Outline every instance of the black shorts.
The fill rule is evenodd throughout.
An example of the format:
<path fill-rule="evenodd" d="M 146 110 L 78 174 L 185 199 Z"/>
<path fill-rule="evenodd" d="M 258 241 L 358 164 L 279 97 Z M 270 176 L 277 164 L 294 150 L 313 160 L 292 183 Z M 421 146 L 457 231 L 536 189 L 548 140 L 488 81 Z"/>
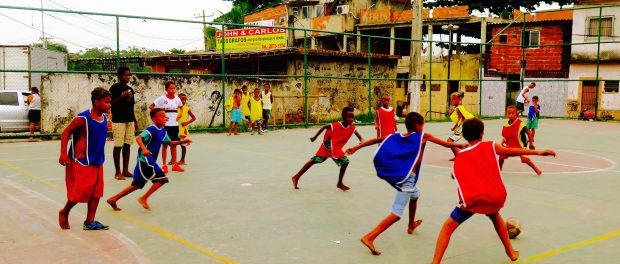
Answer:
<path fill-rule="evenodd" d="M 132 181 L 131 185 L 141 189 L 144 187 L 148 180 L 154 183 L 158 183 L 165 184 L 169 182 L 169 181 L 165 173 L 163 173 L 157 164 L 151 165 L 145 162 L 140 161 L 137 168 L 134 171 L 133 181 Z"/>
<path fill-rule="evenodd" d="M 28 114 L 28 118 L 29 122 L 33 122 L 37 123 L 40 122 L 41 118 L 41 110 L 29 110 Z"/>
<path fill-rule="evenodd" d="M 178 141 L 180 140 L 179 135 L 179 127 L 177 126 L 166 126 L 164 127 L 171 141 Z"/>

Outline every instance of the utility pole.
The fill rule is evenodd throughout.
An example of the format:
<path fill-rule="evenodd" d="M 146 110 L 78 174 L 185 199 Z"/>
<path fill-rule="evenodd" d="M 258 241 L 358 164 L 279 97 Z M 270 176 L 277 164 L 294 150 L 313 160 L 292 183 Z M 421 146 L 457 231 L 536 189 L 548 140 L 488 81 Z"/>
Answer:
<path fill-rule="evenodd" d="M 41 37 L 43 48 L 47 49 L 47 40 L 45 36 L 44 23 L 44 16 L 43 11 L 41 10 L 41 14 L 42 32 L 42 39 Z M 43 0 L 40 1 L 41 9 L 44 9 L 43 8 Z"/>
<path fill-rule="evenodd" d="M 207 30 L 206 17 L 211 17 L 214 15 L 212 14 L 208 16 L 205 14 L 205 10 L 203 8 L 202 13 L 202 14 L 195 15 L 195 18 L 199 18 L 202 17 L 203 23 L 203 28 L 204 46 L 204 50 L 207 51 L 208 49 L 208 41 Z"/>
<path fill-rule="evenodd" d="M 422 30 L 423 26 L 422 9 L 422 4 L 423 0 L 412 0 L 412 24 L 411 39 L 415 41 L 411 41 L 410 55 L 409 78 L 410 79 L 408 88 L 409 92 L 409 112 L 413 111 L 418 112 L 420 111 L 420 82 L 422 70 L 421 51 Z M 434 43 L 429 42 L 429 46 Z M 430 87 L 426 88 L 430 90 Z"/>

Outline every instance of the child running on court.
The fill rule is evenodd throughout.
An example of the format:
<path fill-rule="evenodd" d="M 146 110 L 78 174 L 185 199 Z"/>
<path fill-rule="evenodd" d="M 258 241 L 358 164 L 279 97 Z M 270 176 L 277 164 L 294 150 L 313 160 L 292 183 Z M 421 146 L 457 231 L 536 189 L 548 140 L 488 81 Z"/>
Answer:
<path fill-rule="evenodd" d="M 182 107 L 178 109 L 177 117 L 179 126 L 179 137 L 181 141 L 189 138 L 188 126 L 196 120 L 195 116 L 187 104 L 187 96 L 183 93 L 178 95 L 182 103 Z M 180 165 L 186 165 L 185 159 L 187 151 L 187 146 L 190 144 L 181 144 L 181 148 L 182 152 L 181 159 L 179 162 Z"/>
<path fill-rule="evenodd" d="M 117 194 L 109 198 L 107 202 L 114 210 L 118 211 L 122 210 L 117 205 L 118 200 L 138 189 L 142 189 L 145 185 L 147 181 L 151 181 L 153 184 L 149 190 L 142 196 L 138 200 L 139 204 L 145 209 L 150 210 L 148 199 L 152 194 L 165 184 L 168 183 L 168 179 L 157 163 L 157 158 L 162 144 L 167 145 L 177 145 L 192 142 L 188 139 L 184 139 L 180 141 L 172 141 L 164 127 L 168 118 L 166 111 L 160 108 L 155 108 L 150 111 L 150 116 L 154 124 L 145 129 L 140 135 L 136 137 L 136 141 L 139 146 L 138 155 L 138 160 L 134 170 L 133 180 L 131 184 L 122 190 Z"/>
<path fill-rule="evenodd" d="M 538 96 L 533 96 L 532 99 L 532 105 L 529 106 L 528 117 L 528 119 L 526 125 L 527 129 L 529 130 L 530 136 L 529 148 L 531 149 L 535 149 L 534 143 L 535 133 L 535 129 L 538 129 L 540 106 L 538 103 L 539 100 Z"/>
<path fill-rule="evenodd" d="M 507 193 L 501 176 L 500 169 L 497 163 L 497 155 L 511 156 L 534 155 L 553 156 L 557 154 L 552 150 L 539 151 L 511 148 L 506 148 L 501 145 L 491 141 L 483 142 L 484 125 L 481 120 L 475 118 L 463 122 L 463 135 L 471 146 L 460 151 L 455 159 L 453 167 L 453 176 L 457 184 L 459 203 L 444 223 L 438 238 L 434 255 L 433 263 L 440 263 L 453 233 L 458 226 L 475 214 L 486 214 L 492 222 L 509 258 L 513 261 L 517 260 L 520 253 L 512 248 L 505 222 L 499 212 L 505 202 Z"/>
<path fill-rule="evenodd" d="M 464 121 L 475 117 L 468 111 L 465 108 L 462 104 L 462 99 L 464 95 L 463 93 L 455 92 L 450 95 L 451 101 L 450 113 L 449 117 L 454 124 L 452 128 L 451 127 L 452 135 L 446 140 L 449 142 L 456 142 L 461 139 L 461 135 L 462 125 Z M 456 157 L 458 150 L 457 148 L 452 148 L 452 151 Z"/>
<path fill-rule="evenodd" d="M 103 166 L 105 159 L 105 146 L 107 134 L 107 118 L 104 114 L 111 109 L 111 93 L 103 88 L 96 88 L 91 93 L 92 108 L 77 115 L 62 132 L 59 163 L 65 167 L 67 196 L 67 201 L 63 209 L 59 210 L 59 224 L 62 229 L 70 229 L 68 217 L 71 210 L 77 203 L 88 203 L 87 217 L 83 224 L 83 230 L 107 230 L 109 227 L 95 220 L 95 216 L 100 198 L 103 196 L 104 183 L 103 174 Z M 72 140 L 68 151 L 67 150 L 67 143 Z"/>
<path fill-rule="evenodd" d="M 506 111 L 508 120 L 502 127 L 502 146 L 509 148 L 522 149 L 526 147 L 530 134 L 529 134 L 525 124 L 521 120 L 517 118 L 517 108 L 514 106 L 508 106 Z M 520 158 L 522 163 L 526 164 L 532 168 L 539 177 L 543 173 L 533 162 L 529 157 L 525 155 L 521 155 Z M 503 167 L 504 161 L 509 157 L 505 155 L 499 155 L 499 161 L 500 171 Z"/>
<path fill-rule="evenodd" d="M 353 123 L 354 119 L 354 109 L 351 107 L 344 107 L 342 111 L 342 121 L 331 123 L 320 128 L 316 135 L 310 138 L 311 142 L 314 142 L 323 131 L 326 131 L 321 145 L 315 156 L 305 163 L 298 173 L 291 178 L 295 189 L 299 189 L 298 184 L 300 178 L 307 170 L 315 164 L 321 163 L 330 158 L 340 167 L 339 178 L 337 185 L 337 188 L 347 192 L 350 188 L 343 183 L 343 178 L 349 163 L 349 160 L 342 149 L 354 133 L 361 143 L 362 138 Z"/>
<path fill-rule="evenodd" d="M 234 127 L 234 135 L 239 135 L 238 132 L 238 126 L 242 121 L 242 113 L 241 108 L 240 110 L 242 100 L 241 96 L 241 92 L 239 89 L 235 89 L 233 94 L 232 99 L 230 102 L 231 112 L 231 119 L 228 132 L 228 136 L 230 136 L 232 132 L 232 131 Z"/>
<path fill-rule="evenodd" d="M 164 85 L 166 93 L 155 100 L 149 107 L 151 110 L 155 108 L 161 108 L 165 111 L 168 118 L 164 127 L 172 141 L 179 141 L 179 127 L 177 119 L 177 115 L 178 111 L 183 105 L 180 98 L 176 94 L 176 85 L 171 81 L 167 81 Z M 177 162 L 177 150 L 175 144 L 170 146 L 171 152 L 171 162 L 173 171 L 183 172 L 184 170 Z M 164 145 L 162 155 L 163 164 L 162 169 L 164 173 L 168 173 L 167 158 L 167 153 L 168 145 Z"/>
<path fill-rule="evenodd" d="M 417 186 L 426 142 L 429 141 L 450 148 L 460 148 L 465 146 L 465 144 L 457 144 L 440 140 L 429 134 L 423 132 L 424 122 L 424 118 L 419 114 L 415 112 L 410 112 L 406 117 L 405 124 L 407 129 L 407 133 L 389 135 L 369 140 L 347 150 L 347 154 L 352 154 L 361 148 L 375 144 L 382 143 L 376 153 L 373 161 L 378 176 L 388 182 L 392 187 L 396 189 L 396 196 L 392 205 L 391 213 L 386 217 L 372 230 L 361 238 L 361 242 L 368 247 L 373 254 L 378 255 L 382 253 L 374 247 L 374 241 L 378 236 L 401 218 L 407 203 L 409 203 L 409 212 L 408 233 L 412 234 L 415 228 L 421 224 L 422 220 L 414 220 L 417 207 L 417 202 L 420 195 L 420 190 Z"/>
<path fill-rule="evenodd" d="M 260 96 L 260 89 L 256 88 L 253 93 L 253 97 L 248 101 L 248 106 L 250 110 L 250 114 L 251 130 L 252 130 L 251 135 L 253 135 L 257 131 L 261 135 L 263 134 L 261 126 L 263 116 L 262 99 Z"/>
<path fill-rule="evenodd" d="M 397 124 L 396 122 L 397 118 L 395 114 L 395 109 L 390 106 L 390 97 L 386 95 L 382 97 L 381 102 L 381 106 L 377 110 L 375 120 L 375 128 L 377 132 L 377 138 L 385 137 L 391 134 L 396 133 L 397 129 Z"/>

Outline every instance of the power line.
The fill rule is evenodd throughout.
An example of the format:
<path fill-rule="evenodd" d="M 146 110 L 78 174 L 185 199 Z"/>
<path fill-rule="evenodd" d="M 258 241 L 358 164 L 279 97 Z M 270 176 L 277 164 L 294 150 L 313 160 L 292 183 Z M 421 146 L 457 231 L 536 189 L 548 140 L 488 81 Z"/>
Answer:
<path fill-rule="evenodd" d="M 118 29 L 121 31 L 132 34 L 148 38 L 154 39 L 165 40 L 174 41 L 193 40 L 193 38 L 181 39 L 176 39 L 159 37 L 151 36 L 147 35 L 122 29 Z M 116 27 L 109 25 L 105 23 L 83 14 L 79 14 L 79 15 L 97 23 L 112 28 L 116 28 Z M 67 10 L 74 11 L 76 11 L 67 7 L 52 0 L 48 0 L 51 2 Z"/>
<path fill-rule="evenodd" d="M 35 30 L 42 32 L 41 29 L 28 25 L 16 19 L 6 15 L 2 13 L 0 13 L 0 15 L 1 15 L 22 25 Z M 55 38 L 66 42 L 79 47 L 86 49 L 89 49 L 86 47 L 75 43 L 59 37 L 55 35 L 47 33 L 46 34 L 51 36 Z"/>

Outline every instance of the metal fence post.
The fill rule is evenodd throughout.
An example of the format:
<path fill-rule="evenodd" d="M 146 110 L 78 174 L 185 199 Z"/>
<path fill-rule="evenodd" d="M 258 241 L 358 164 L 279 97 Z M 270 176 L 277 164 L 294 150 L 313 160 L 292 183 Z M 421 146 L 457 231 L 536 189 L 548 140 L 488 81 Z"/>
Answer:
<path fill-rule="evenodd" d="M 371 87 L 372 79 L 372 73 L 371 52 L 371 38 L 372 37 L 368 36 L 367 47 L 368 54 L 368 85 L 367 83 L 368 89 L 368 115 L 370 116 L 372 113 L 372 85 Z"/>
<path fill-rule="evenodd" d="M 115 16 L 116 20 L 116 68 L 118 69 L 120 66 L 120 33 L 119 20 L 119 16 Z"/>
<path fill-rule="evenodd" d="M 596 75 L 596 82 L 597 86 L 596 87 L 595 99 L 594 110 L 595 118 L 598 117 L 599 92 L 600 86 L 600 52 L 601 44 L 602 22 L 602 15 L 603 7 L 599 7 L 598 28 L 597 49 Z"/>
<path fill-rule="evenodd" d="M 226 26 L 222 24 L 222 48 L 221 69 L 221 76 L 222 86 L 221 101 L 225 102 L 225 92 L 227 77 L 226 79 L 225 66 L 225 30 Z M 222 121 L 223 119 L 222 125 L 225 130 L 226 126 L 226 107 L 224 102 L 222 105 Z M 215 109 L 216 113 L 214 114 L 217 114 L 218 109 Z"/>
<path fill-rule="evenodd" d="M 429 84 L 427 88 L 428 93 L 429 97 L 429 111 L 428 109 L 429 115 L 429 120 L 432 121 L 432 78 L 433 80 L 432 73 L 433 53 L 433 47 L 434 43 L 432 39 L 430 39 L 429 42 Z"/>
<path fill-rule="evenodd" d="M 303 55 L 304 65 L 304 108 L 305 122 L 305 126 L 307 127 L 309 123 L 308 99 L 308 95 L 309 91 L 308 86 L 308 55 L 307 34 L 307 30 L 303 29 L 304 35 L 304 39 L 303 43 L 304 47 L 304 53 Z"/>

